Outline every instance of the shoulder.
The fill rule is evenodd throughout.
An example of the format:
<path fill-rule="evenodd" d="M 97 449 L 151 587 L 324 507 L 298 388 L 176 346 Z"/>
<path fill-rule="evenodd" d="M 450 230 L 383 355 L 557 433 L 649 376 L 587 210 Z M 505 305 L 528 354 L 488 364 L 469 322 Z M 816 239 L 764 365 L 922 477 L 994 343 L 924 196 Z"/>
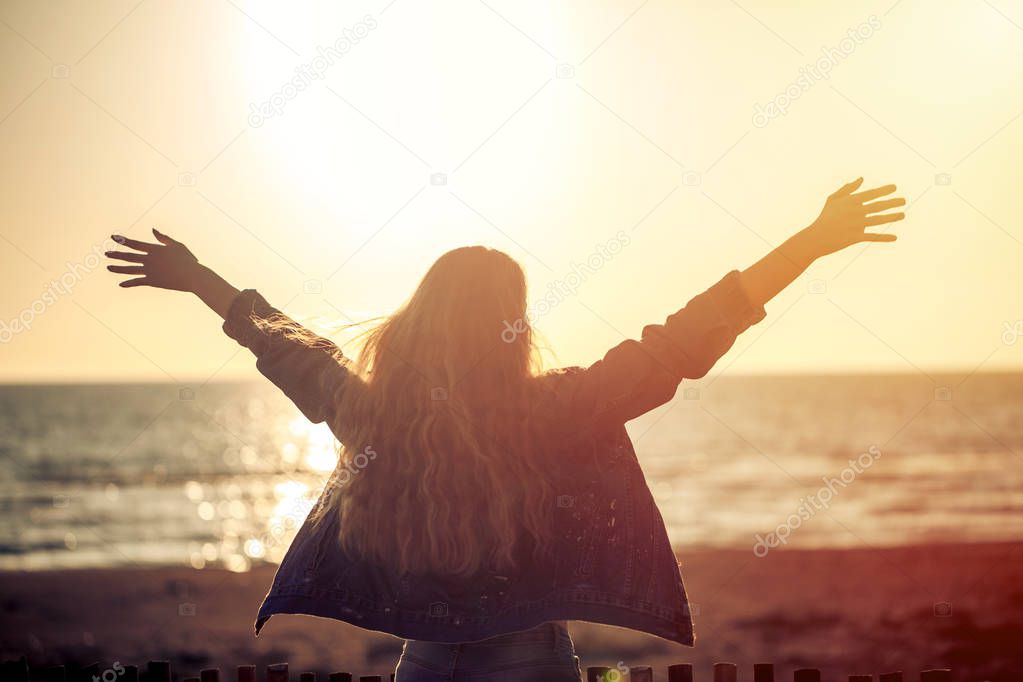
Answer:
<path fill-rule="evenodd" d="M 550 369 L 535 377 L 535 386 L 538 398 L 541 402 L 546 401 L 560 402 L 572 391 L 570 387 L 577 383 L 577 379 L 585 373 L 585 368 L 578 366 L 569 366 Z"/>
<path fill-rule="evenodd" d="M 534 377 L 532 411 L 536 423 L 543 426 L 548 433 L 557 441 L 563 444 L 567 441 L 575 441 L 583 434 L 583 425 L 579 423 L 578 411 L 573 408 L 580 388 L 580 381 L 586 374 L 585 368 L 578 366 L 569 366 L 548 370 Z"/>
<path fill-rule="evenodd" d="M 582 373 L 586 369 L 580 366 L 567 366 L 548 370 L 537 376 L 537 379 L 543 382 L 556 382 L 563 378 Z"/>

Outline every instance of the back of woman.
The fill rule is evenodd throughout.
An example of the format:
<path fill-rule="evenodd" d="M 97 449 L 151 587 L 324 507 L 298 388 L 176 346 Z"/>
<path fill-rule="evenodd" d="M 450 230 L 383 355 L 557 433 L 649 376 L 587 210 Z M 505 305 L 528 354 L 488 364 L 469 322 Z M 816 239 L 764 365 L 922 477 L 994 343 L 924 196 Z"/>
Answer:
<path fill-rule="evenodd" d="M 398 682 L 457 680 L 492 682 L 578 680 L 581 674 L 565 621 L 584 620 L 647 632 L 686 646 L 694 645 L 692 619 L 677 560 L 625 429 L 626 422 L 672 399 L 681 380 L 702 378 L 742 332 L 765 316 L 763 306 L 819 257 L 863 241 L 894 241 L 894 235 L 864 232 L 866 227 L 900 220 L 904 214 L 882 212 L 905 203 L 903 199 L 876 200 L 893 192 L 894 185 L 858 192 L 862 178 L 832 193 L 817 220 L 742 272 L 734 270 L 661 323 L 644 326 L 639 339 L 622 341 L 592 365 L 540 374 L 527 310 L 525 277 L 518 263 L 499 251 L 478 246 L 455 249 L 436 261 L 405 305 L 366 335 L 361 352 L 350 361 L 332 341 L 315 335 L 274 308 L 254 290 L 239 291 L 198 261 L 184 245 L 154 229 L 158 244 L 114 236 L 133 251 L 107 254 L 135 265 L 108 268 L 134 277 L 121 286 L 148 286 L 192 292 L 224 319 L 223 330 L 255 355 L 257 368 L 280 388 L 313 423 L 326 422 L 341 444 L 338 465 L 316 506 L 298 532 L 257 615 L 256 634 L 274 614 L 291 613 L 333 618 L 407 639 L 396 673 Z"/>

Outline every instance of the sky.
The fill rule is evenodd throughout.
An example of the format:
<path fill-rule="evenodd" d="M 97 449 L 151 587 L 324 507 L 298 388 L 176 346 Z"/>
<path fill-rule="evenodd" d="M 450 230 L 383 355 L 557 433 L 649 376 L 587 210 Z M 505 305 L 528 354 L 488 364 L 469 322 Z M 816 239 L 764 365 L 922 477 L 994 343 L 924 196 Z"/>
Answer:
<path fill-rule="evenodd" d="M 768 318 L 743 336 L 715 373 L 1004 371 L 1023 368 L 1023 165 L 1023 1 L 907 0 L 857 3 L 612 1 L 561 3 L 491 0 L 301 3 L 133 0 L 125 2 L 7 2 L 0 5 L 0 187 L 0 381 L 208 381 L 255 377 L 252 359 L 222 334 L 217 317 L 188 294 L 141 288 L 122 291 L 98 259 L 112 232 L 146 239 L 154 226 L 188 244 L 200 259 L 240 288 L 256 288 L 277 306 L 319 331 L 388 313 L 405 299 L 436 257 L 456 245 L 483 244 L 504 250 L 524 264 L 535 303 L 553 286 L 562 297 L 535 317 L 550 366 L 591 363 L 612 346 L 666 317 L 730 270 L 744 268 L 813 220 L 830 191 L 862 174 L 868 186 L 895 182 L 910 204 L 896 243 L 859 246 L 821 260 L 767 307 Z"/>

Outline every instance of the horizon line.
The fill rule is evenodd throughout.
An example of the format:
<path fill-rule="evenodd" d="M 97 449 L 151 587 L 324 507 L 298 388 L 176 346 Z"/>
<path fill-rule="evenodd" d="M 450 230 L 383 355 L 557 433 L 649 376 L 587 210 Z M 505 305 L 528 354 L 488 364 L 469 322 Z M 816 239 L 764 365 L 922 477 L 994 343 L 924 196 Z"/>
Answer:
<path fill-rule="evenodd" d="M 1011 367 L 982 369 L 964 367 L 956 368 L 923 368 L 927 373 L 910 369 L 874 369 L 847 371 L 837 370 L 813 370 L 803 371 L 773 370 L 709 375 L 711 382 L 720 379 L 780 378 L 917 377 L 929 379 L 928 375 L 939 376 L 978 376 L 1023 375 L 1023 367 L 1015 368 Z M 185 386 L 203 385 L 256 384 L 266 382 L 261 375 L 249 377 L 228 378 L 212 380 L 200 377 L 175 381 L 153 377 L 125 378 L 86 377 L 53 379 L 45 377 L 34 379 L 12 378 L 0 378 L 0 387 L 35 386 L 97 386 L 142 385 Z M 682 379 L 689 382 L 702 382 L 709 377 L 697 379 Z"/>

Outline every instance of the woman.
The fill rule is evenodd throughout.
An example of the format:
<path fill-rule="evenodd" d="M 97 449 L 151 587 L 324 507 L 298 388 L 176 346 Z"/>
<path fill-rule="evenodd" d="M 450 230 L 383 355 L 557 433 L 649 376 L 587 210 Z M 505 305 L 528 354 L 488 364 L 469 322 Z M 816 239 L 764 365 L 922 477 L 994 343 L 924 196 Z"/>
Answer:
<path fill-rule="evenodd" d="M 815 221 L 747 270 L 731 272 L 660 325 L 645 326 L 640 340 L 625 340 L 591 366 L 539 373 L 533 362 L 533 341 L 526 314 L 526 285 L 520 265 L 501 252 L 481 247 L 458 248 L 438 258 L 407 303 L 368 334 L 358 359 L 351 363 L 333 343 L 308 331 L 273 308 L 255 290 L 238 291 L 198 260 L 183 244 L 153 229 L 159 244 L 113 237 L 133 251 L 106 254 L 133 265 L 110 265 L 109 271 L 134 276 L 120 286 L 147 286 L 192 292 L 224 319 L 224 332 L 255 353 L 257 368 L 287 394 L 311 422 L 326 422 L 341 444 L 338 468 L 290 547 L 258 615 L 256 631 L 276 612 L 327 616 L 408 639 L 396 671 L 399 682 L 443 680 L 578 680 L 581 674 L 565 621 L 586 620 L 635 629 L 690 646 L 694 640 L 687 600 L 675 556 L 623 425 L 672 398 L 681 380 L 703 377 L 744 330 L 764 317 L 763 306 L 818 258 L 859 242 L 894 242 L 895 235 L 865 232 L 865 228 L 903 219 L 904 214 L 885 211 L 905 204 L 891 185 L 860 192 L 862 177 L 834 192 Z"/>

